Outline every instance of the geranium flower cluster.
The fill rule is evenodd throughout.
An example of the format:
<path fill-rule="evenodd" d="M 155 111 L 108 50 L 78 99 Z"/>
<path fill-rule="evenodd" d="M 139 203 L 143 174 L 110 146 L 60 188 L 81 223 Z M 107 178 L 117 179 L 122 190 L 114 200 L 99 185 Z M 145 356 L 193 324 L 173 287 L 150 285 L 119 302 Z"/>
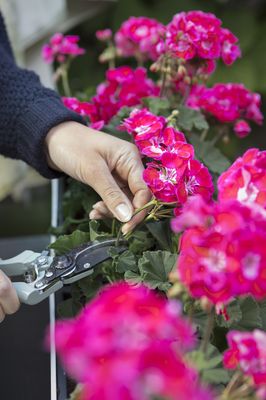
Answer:
<path fill-rule="evenodd" d="M 96 96 L 92 97 L 90 102 L 83 103 L 75 110 L 74 109 L 72 100 L 68 101 L 64 100 L 64 104 L 73 110 L 79 112 L 81 107 L 83 113 L 80 115 L 86 115 L 97 129 L 101 129 L 104 125 L 108 123 L 113 116 L 117 114 L 120 109 L 125 106 L 134 106 L 140 104 L 142 98 L 152 96 L 159 96 L 159 88 L 151 79 L 147 78 L 147 74 L 146 69 L 140 67 L 135 70 L 127 66 L 123 66 L 113 69 L 109 69 L 106 73 L 106 82 L 102 83 L 97 87 Z"/>
<path fill-rule="evenodd" d="M 167 54 L 185 61 L 188 61 L 192 59 L 215 60 L 222 58 L 225 64 L 230 65 L 242 54 L 237 44 L 238 40 L 229 29 L 222 28 L 222 22 L 213 14 L 200 11 L 191 11 L 176 14 L 168 25 L 164 26 L 156 20 L 144 17 L 131 17 L 123 23 L 115 35 L 115 41 L 118 52 L 118 54 L 126 57 L 131 56 L 145 60 L 150 59 L 154 61 L 158 59 L 160 55 L 167 53 Z"/>
<path fill-rule="evenodd" d="M 186 202 L 188 196 L 199 194 L 203 196 L 206 200 L 210 199 L 213 193 L 213 185 L 211 176 L 207 168 L 201 163 L 194 159 L 194 150 L 192 145 L 188 144 L 183 133 L 171 127 L 167 126 L 167 121 L 164 117 L 154 115 L 146 109 L 138 110 L 138 109 L 133 110 L 128 118 L 124 120 L 123 126 L 129 133 L 133 135 L 135 142 L 142 154 L 154 160 L 148 163 L 143 175 L 145 181 L 157 199 L 163 202 L 177 202 L 182 204 Z"/>
<path fill-rule="evenodd" d="M 220 177 L 218 181 L 218 203 L 206 204 L 201 197 L 192 199 L 184 206 L 182 211 L 172 223 L 174 231 L 179 232 L 189 227 L 182 236 L 181 249 L 178 265 L 180 275 L 182 280 L 188 287 L 193 296 L 198 297 L 205 296 L 215 304 L 225 302 L 236 296 L 251 294 L 258 299 L 266 297 L 266 251 L 265 246 L 266 224 L 266 152 L 255 149 L 250 149 L 241 157 L 226 171 Z"/>
<path fill-rule="evenodd" d="M 148 289 L 143 287 L 133 288 L 124 283 L 118 283 L 104 289 L 101 294 L 85 307 L 81 314 L 76 319 L 57 323 L 55 339 L 57 350 L 68 372 L 76 379 L 84 385 L 82 400 L 111 400 L 115 399 L 136 400 L 148 400 L 158 396 L 181 400 L 202 400 L 211 399 L 211 395 L 199 385 L 197 373 L 187 365 L 183 358 L 184 353 L 194 345 L 194 332 L 189 323 L 181 317 L 179 304 L 170 302 L 158 296 Z"/>
<path fill-rule="evenodd" d="M 184 60 L 199 59 L 215 60 L 221 57 L 225 64 L 230 65 L 242 54 L 237 44 L 238 40 L 230 30 L 221 27 L 222 23 L 214 14 L 209 13 L 205 13 L 201 11 L 191 11 L 186 13 L 182 12 L 175 15 L 170 23 L 166 26 L 166 42 L 165 51 L 171 54 L 172 56 L 180 58 Z"/>
<path fill-rule="evenodd" d="M 197 298 L 206 297 L 214 304 L 226 303 L 234 297 L 251 294 L 257 299 L 262 299 L 266 297 L 266 250 L 265 246 L 266 220 L 262 218 L 260 214 L 237 201 L 227 201 L 219 203 L 207 204 L 200 198 L 194 197 L 184 207 L 183 212 L 172 223 L 173 230 L 177 232 L 189 227 L 181 237 L 181 248 L 178 263 L 178 270 L 181 280 L 188 288 L 192 296 Z"/>
<path fill-rule="evenodd" d="M 260 151 L 256 148 L 248 149 L 243 156 L 238 158 L 218 179 L 218 183 L 219 201 L 235 199 L 255 209 L 265 215 L 266 203 L 266 151 Z"/>
<path fill-rule="evenodd" d="M 260 94 L 250 92 L 243 84 L 231 83 L 221 84 L 215 84 L 212 88 L 208 88 L 203 85 L 194 86 L 187 101 L 187 106 L 197 109 L 200 109 L 209 115 L 215 117 L 220 123 L 229 123 L 233 124 L 236 135 L 241 138 L 247 136 L 251 130 L 248 120 L 252 121 L 258 124 L 262 124 L 263 116 L 260 110 L 261 102 Z"/>
<path fill-rule="evenodd" d="M 51 38 L 48 44 L 45 44 L 42 49 L 42 54 L 43 60 L 47 63 L 51 63 L 56 61 L 60 63 L 65 63 L 69 57 L 73 58 L 85 53 L 85 49 L 81 48 L 78 44 L 79 40 L 79 36 L 75 35 L 65 35 L 65 36 L 61 33 L 55 33 Z"/>
<path fill-rule="evenodd" d="M 257 329 L 252 332 L 247 332 L 231 331 L 227 334 L 227 338 L 229 349 L 225 351 L 223 359 L 225 368 L 230 369 L 235 369 L 239 368 L 246 375 L 251 377 L 254 385 L 258 390 L 258 396 L 260 392 L 264 393 L 263 399 L 266 399 L 266 333 Z"/>
<path fill-rule="evenodd" d="M 124 21 L 115 35 L 115 42 L 118 54 L 125 57 L 133 56 L 136 58 L 144 61 L 148 59 L 155 60 L 159 57 L 158 49 L 158 45 L 163 37 L 164 36 L 165 28 L 161 23 L 154 19 L 143 17 L 130 17 L 128 20 Z"/>

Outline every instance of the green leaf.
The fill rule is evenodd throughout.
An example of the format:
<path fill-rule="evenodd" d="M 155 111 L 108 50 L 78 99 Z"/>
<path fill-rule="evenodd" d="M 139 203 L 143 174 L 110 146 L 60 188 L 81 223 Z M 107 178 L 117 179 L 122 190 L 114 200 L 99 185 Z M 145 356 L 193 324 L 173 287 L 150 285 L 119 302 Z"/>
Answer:
<path fill-rule="evenodd" d="M 137 272 L 138 270 L 138 268 L 136 258 L 134 254 L 130 251 L 128 250 L 118 256 L 116 268 L 117 272 L 122 273 L 124 273 L 130 270 L 130 271 L 134 271 Z"/>
<path fill-rule="evenodd" d="M 125 272 L 124 278 L 127 283 L 131 285 L 137 285 L 141 283 L 142 283 L 142 279 L 140 275 L 137 273 L 129 270 Z"/>
<path fill-rule="evenodd" d="M 196 157 L 206 165 L 212 172 L 220 174 L 230 167 L 230 162 L 221 152 L 218 148 L 214 147 L 210 141 L 201 142 L 198 135 L 193 133 L 189 135 L 189 140 L 194 147 L 195 151 Z"/>
<path fill-rule="evenodd" d="M 144 252 L 142 257 L 139 260 L 138 264 L 142 279 L 143 282 L 148 286 L 153 289 L 157 288 L 161 290 L 166 291 L 171 287 L 168 277 L 170 273 L 176 264 L 177 256 L 176 254 L 173 254 L 167 251 L 157 250 L 159 251 L 148 251 Z"/>
<path fill-rule="evenodd" d="M 223 315 L 217 315 L 216 317 L 216 321 L 218 326 L 228 328 L 237 323 L 241 320 L 243 315 L 242 312 L 239 301 L 235 300 L 226 306 L 226 311 L 229 318 L 228 320 L 225 319 Z"/>
<path fill-rule="evenodd" d="M 155 242 L 154 238 L 150 236 L 148 232 L 143 230 L 135 230 L 131 235 L 129 239 L 129 250 L 135 254 L 140 255 L 138 254 L 142 254 L 145 251 L 150 249 L 154 246 Z"/>
<path fill-rule="evenodd" d="M 239 300 L 240 310 L 241 308 L 242 317 L 239 321 L 233 324 L 232 327 L 233 329 L 242 330 L 246 331 L 247 330 L 261 329 L 263 326 L 263 324 L 261 316 L 261 311 L 259 306 L 257 302 L 251 297 L 246 297 L 246 298 Z"/>
<path fill-rule="evenodd" d="M 213 384 L 226 384 L 229 382 L 230 378 L 230 376 L 227 370 L 226 370 L 221 367 L 222 368 L 219 368 L 209 369 L 202 372 L 201 376 L 203 381 Z"/>
<path fill-rule="evenodd" d="M 84 232 L 77 230 L 72 233 L 73 234 L 60 236 L 56 241 L 49 246 L 49 248 L 51 248 L 55 250 L 57 255 L 61 255 L 78 246 L 89 241 L 90 241 L 90 235 L 88 232 Z"/>
<path fill-rule="evenodd" d="M 147 223 L 146 226 L 147 228 L 158 243 L 162 250 L 166 250 L 171 251 L 173 247 L 172 238 L 173 234 L 171 230 L 169 220 L 164 220 L 166 221 L 151 222 Z"/>
<path fill-rule="evenodd" d="M 200 131 L 207 130 L 209 129 L 209 126 L 205 118 L 205 117 L 200 111 L 192 109 L 182 105 L 181 104 L 178 108 L 177 124 L 180 129 L 186 131 L 190 132 L 194 128 Z"/>
<path fill-rule="evenodd" d="M 100 228 L 100 222 L 96 220 L 91 220 L 89 224 L 90 230 L 90 237 L 91 241 L 93 241 L 106 238 L 111 237 L 111 234 L 107 233 L 108 232 L 103 232 L 99 230 Z"/>
<path fill-rule="evenodd" d="M 259 308 L 260 310 L 260 314 L 262 322 L 262 328 L 265 332 L 266 330 L 266 302 L 265 300 L 263 301 L 258 303 Z"/>
<path fill-rule="evenodd" d="M 79 297 L 83 296 L 86 298 L 86 302 L 94 298 L 103 285 L 102 269 L 101 266 L 97 266 L 93 274 L 80 280 L 76 282 L 77 288 L 81 291 L 78 295 Z"/>
<path fill-rule="evenodd" d="M 157 97 L 146 97 L 142 99 L 142 101 L 143 105 L 149 109 L 153 114 L 158 115 L 168 116 L 170 112 L 170 103 L 168 99 Z"/>
<path fill-rule="evenodd" d="M 227 383 L 230 378 L 228 372 L 222 368 L 222 355 L 214 345 L 208 344 L 207 350 L 205 354 L 199 349 L 192 352 L 188 354 L 188 359 L 199 372 L 202 378 L 205 382 L 212 383 Z"/>

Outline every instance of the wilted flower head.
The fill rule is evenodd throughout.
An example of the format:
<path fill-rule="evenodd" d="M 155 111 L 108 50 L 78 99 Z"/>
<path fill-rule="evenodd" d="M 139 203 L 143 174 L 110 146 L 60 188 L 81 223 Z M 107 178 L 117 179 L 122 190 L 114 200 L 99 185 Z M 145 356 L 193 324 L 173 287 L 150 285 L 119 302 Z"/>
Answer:
<path fill-rule="evenodd" d="M 68 321 L 62 321 L 57 324 L 56 331 L 56 344 L 57 350 L 67 370 L 75 379 L 84 384 L 84 400 L 97 399 L 111 400 L 116 399 L 149 400 L 152 395 L 166 396 L 167 398 L 186 400 L 190 398 L 196 400 L 203 400 L 205 395 L 210 398 L 208 393 L 199 386 L 197 373 L 187 365 L 183 359 L 183 353 L 192 347 L 194 342 L 194 332 L 188 322 L 181 317 L 179 303 L 171 303 L 144 287 L 132 288 L 124 283 L 118 283 L 103 290 L 82 312 L 76 319 Z"/>
<path fill-rule="evenodd" d="M 85 54 L 85 49 L 79 47 L 78 43 L 79 41 L 79 36 L 75 35 L 67 35 L 65 36 L 61 33 L 55 33 L 51 38 L 48 44 L 45 44 L 42 49 L 42 56 L 45 62 L 50 63 L 56 61 L 60 63 L 64 63 L 70 56 L 72 58 L 81 55 Z"/>
<path fill-rule="evenodd" d="M 147 59 L 156 60 L 158 57 L 157 45 L 164 34 L 165 27 L 159 22 L 157 20 L 145 17 L 130 17 L 128 20 L 124 21 L 119 29 L 115 35 L 115 42 L 119 55 L 126 57 L 133 56 L 139 59 L 145 60 Z"/>
<path fill-rule="evenodd" d="M 229 123 L 233 124 L 236 135 L 240 137 L 244 137 L 248 135 L 251 130 L 247 120 L 249 120 L 261 125 L 263 120 L 263 116 L 260 110 L 261 102 L 259 94 L 250 92 L 243 84 L 231 83 L 224 84 L 220 83 L 215 85 L 211 88 L 207 88 L 203 85 L 195 86 L 192 89 L 190 95 L 187 100 L 187 105 L 192 108 L 199 109 L 214 117 L 222 123 Z"/>
<path fill-rule="evenodd" d="M 266 383 L 266 333 L 257 329 L 252 332 L 231 331 L 227 334 L 227 338 L 229 349 L 225 351 L 223 359 L 225 368 L 232 369 L 240 368 L 241 371 L 252 378 L 254 386 L 259 389 L 261 393 L 264 388 L 264 393 L 265 395 Z"/>

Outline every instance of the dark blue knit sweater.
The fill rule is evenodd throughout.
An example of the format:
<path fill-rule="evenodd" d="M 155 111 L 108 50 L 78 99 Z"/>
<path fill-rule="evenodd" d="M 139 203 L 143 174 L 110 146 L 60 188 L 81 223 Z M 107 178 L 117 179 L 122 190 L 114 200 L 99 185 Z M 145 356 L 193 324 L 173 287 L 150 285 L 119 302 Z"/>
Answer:
<path fill-rule="evenodd" d="M 51 128 L 64 121 L 72 120 L 82 122 L 81 117 L 77 114 L 72 112 L 64 107 L 58 95 L 53 91 L 42 86 L 38 77 L 35 73 L 18 67 L 15 63 L 2 16 L 0 15 L 0 153 L 9 157 L 23 160 L 34 168 L 44 176 L 48 178 L 54 178 L 61 175 L 49 168 L 46 159 L 44 141 L 46 135 Z"/>

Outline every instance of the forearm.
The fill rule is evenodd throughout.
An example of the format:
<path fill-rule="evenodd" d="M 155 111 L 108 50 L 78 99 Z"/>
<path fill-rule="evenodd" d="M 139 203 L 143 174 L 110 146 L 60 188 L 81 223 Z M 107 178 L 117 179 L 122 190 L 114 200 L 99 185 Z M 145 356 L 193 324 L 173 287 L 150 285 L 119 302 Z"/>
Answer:
<path fill-rule="evenodd" d="M 53 91 L 42 86 L 36 74 L 16 66 L 8 43 L 2 19 L 0 17 L 0 153 L 9 157 L 23 160 L 33 167 L 46 177 L 53 178 L 59 175 L 47 165 L 44 141 L 47 134 L 53 127 L 65 121 L 72 121 L 82 122 L 81 117 L 65 108 L 61 101 L 59 96 Z"/>

